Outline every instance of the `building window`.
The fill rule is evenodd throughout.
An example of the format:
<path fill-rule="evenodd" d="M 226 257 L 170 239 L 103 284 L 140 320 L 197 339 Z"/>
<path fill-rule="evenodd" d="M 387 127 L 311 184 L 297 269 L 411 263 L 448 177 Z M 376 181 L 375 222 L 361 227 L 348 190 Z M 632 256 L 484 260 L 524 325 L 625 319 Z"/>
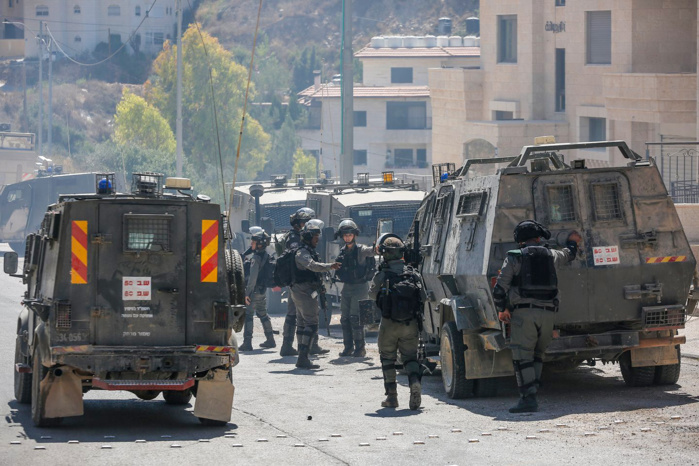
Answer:
<path fill-rule="evenodd" d="M 120 16 L 120 6 L 118 5 L 109 5 L 108 8 L 108 13 L 107 11 L 108 16 Z"/>
<path fill-rule="evenodd" d="M 566 4 L 566 0 L 555 0 L 555 6 L 565 6 Z"/>
<path fill-rule="evenodd" d="M 8 5 L 9 8 L 12 8 L 13 6 L 13 0 L 9 0 Z"/>
<path fill-rule="evenodd" d="M 318 101 L 313 101 L 308 109 L 308 116 L 307 129 L 321 129 L 322 109 L 322 103 Z"/>
<path fill-rule="evenodd" d="M 48 6 L 44 5 L 38 5 L 40 6 L 36 6 L 36 16 L 49 16 L 49 10 Z"/>
<path fill-rule="evenodd" d="M 394 149 L 394 166 L 399 168 L 402 167 L 408 167 L 413 165 L 413 149 Z"/>
<path fill-rule="evenodd" d="M 366 111 L 354 111 L 354 127 L 367 127 Z"/>
<path fill-rule="evenodd" d="M 589 130 L 589 136 L 588 141 L 606 141 L 606 118 L 588 118 Z"/>
<path fill-rule="evenodd" d="M 141 16 L 141 7 L 139 6 L 135 6 L 135 16 Z"/>
<path fill-rule="evenodd" d="M 157 46 L 162 46 L 164 42 L 164 34 L 161 32 L 157 32 L 153 33 L 153 44 Z"/>
<path fill-rule="evenodd" d="M 401 67 L 399 68 L 391 68 L 391 83 L 413 83 L 413 69 L 406 67 Z"/>
<path fill-rule="evenodd" d="M 611 11 L 590 11 L 586 13 L 586 28 L 587 64 L 602 65 L 611 64 L 611 45 L 612 41 L 611 24 Z"/>
<path fill-rule="evenodd" d="M 74 14 L 81 14 L 81 9 L 79 5 L 75 5 L 74 8 Z"/>
<path fill-rule="evenodd" d="M 517 15 L 506 15 L 504 16 L 498 16 L 498 63 L 517 63 Z"/>
<path fill-rule="evenodd" d="M 78 34 L 78 36 L 75 36 L 74 41 L 74 42 L 79 43 L 81 42 L 81 38 Z"/>
<path fill-rule="evenodd" d="M 417 149 L 416 152 L 416 162 L 418 167 L 422 168 L 426 168 L 427 166 L 427 153 L 426 149 Z"/>
<path fill-rule="evenodd" d="M 560 112 L 565 111 L 565 49 L 557 47 L 555 55 L 555 111 Z"/>
<path fill-rule="evenodd" d="M 367 150 L 354 150 L 354 165 L 367 165 Z"/>
<path fill-rule="evenodd" d="M 387 118 L 386 129 L 426 129 L 427 125 L 426 110 L 426 102 L 387 102 L 387 110 L 386 112 Z"/>
<path fill-rule="evenodd" d="M 498 110 L 494 111 L 494 120 L 498 121 L 505 120 L 512 120 L 514 119 L 514 115 L 512 111 L 503 111 Z"/>

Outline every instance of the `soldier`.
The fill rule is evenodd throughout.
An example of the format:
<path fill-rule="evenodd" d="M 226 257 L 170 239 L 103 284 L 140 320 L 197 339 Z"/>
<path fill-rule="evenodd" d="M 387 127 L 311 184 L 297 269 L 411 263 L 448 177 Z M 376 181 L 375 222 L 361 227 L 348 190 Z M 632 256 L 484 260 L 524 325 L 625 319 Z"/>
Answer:
<path fill-rule="evenodd" d="M 306 222 L 316 217 L 314 212 L 311 208 L 303 207 L 290 216 L 290 224 L 292 228 L 281 240 L 276 242 L 277 255 L 280 256 L 283 251 L 290 249 L 298 249 L 301 245 L 301 231 Z M 297 318 L 296 306 L 289 292 L 287 303 L 288 309 L 283 328 L 283 340 L 280 352 L 280 356 L 294 356 L 298 355 L 298 351 L 292 347 L 296 330 Z"/>
<path fill-rule="evenodd" d="M 341 262 L 342 266 L 336 273 L 335 277 L 344 284 L 341 293 L 341 323 L 343 334 L 344 349 L 339 356 L 366 357 L 364 328 L 360 321 L 359 301 L 368 298 L 368 288 L 367 283 L 374 271 L 374 248 L 356 243 L 356 237 L 360 233 L 356 223 L 350 219 L 344 219 L 340 224 L 336 235 L 344 240 L 345 244 L 337 258 L 337 262 Z"/>
<path fill-rule="evenodd" d="M 416 411 L 421 406 L 421 393 L 420 368 L 418 361 L 419 331 L 420 326 L 418 320 L 422 318 L 422 307 L 426 297 L 421 282 L 421 275 L 403 260 L 405 246 L 401 239 L 392 234 L 387 234 L 379 240 L 378 253 L 382 255 L 383 261 L 370 286 L 369 295 L 371 299 L 375 299 L 382 313 L 382 317 L 379 328 L 378 345 L 382 367 L 386 399 L 381 403 L 382 407 L 398 408 L 396 373 L 397 352 L 400 351 L 404 367 L 408 375 L 410 391 L 409 408 Z"/>
<path fill-rule="evenodd" d="M 552 338 L 554 314 L 558 309 L 558 302 L 557 276 L 555 267 L 570 262 L 575 259 L 581 237 L 577 232 L 573 232 L 567 237 L 566 248 L 559 250 L 552 250 L 540 243 L 542 239 L 549 239 L 551 234 L 544 226 L 533 220 L 526 220 L 519 223 L 514 231 L 514 241 L 519 244 L 519 249 L 509 251 L 500 271 L 493 292 L 493 297 L 500 321 L 511 324 L 510 347 L 512 351 L 514 369 L 520 393 L 518 404 L 509 409 L 510 413 L 533 412 L 538 411 L 538 404 L 536 396 L 540 383 L 544 353 Z"/>
<path fill-rule="evenodd" d="M 263 348 L 276 348 L 271 321 L 267 313 L 266 290 L 268 284 L 271 264 L 271 258 L 266 249 L 270 242 L 270 236 L 260 227 L 250 227 L 252 255 L 244 261 L 245 275 L 247 282 L 245 293 L 246 311 L 243 344 L 239 347 L 240 351 L 252 351 L 253 321 L 254 313 L 258 316 L 262 324 L 266 338 L 264 342 L 259 345 Z"/>
<path fill-rule="evenodd" d="M 315 249 L 318 243 L 324 224 L 321 220 L 312 219 L 305 224 L 301 234 L 302 244 L 295 256 L 295 266 L 294 279 L 291 286 L 291 296 L 295 303 L 297 312 L 298 359 L 295 367 L 307 369 L 316 369 L 320 366 L 311 363 L 308 357 L 311 343 L 318 337 L 319 315 L 319 304 L 318 299 L 322 284 L 322 273 L 340 269 L 341 263 L 321 263 L 319 256 Z"/>

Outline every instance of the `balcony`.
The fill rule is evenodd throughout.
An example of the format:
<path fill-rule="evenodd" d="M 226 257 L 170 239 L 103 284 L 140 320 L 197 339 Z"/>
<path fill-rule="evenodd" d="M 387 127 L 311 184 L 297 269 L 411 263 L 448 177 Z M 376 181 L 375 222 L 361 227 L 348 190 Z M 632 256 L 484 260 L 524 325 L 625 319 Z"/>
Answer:
<path fill-rule="evenodd" d="M 696 122 L 697 82 L 697 73 L 678 73 L 674 74 L 652 73 L 608 73 L 603 76 L 603 89 L 608 118 L 613 120 L 645 122 L 650 123 L 669 123 L 690 124 Z"/>

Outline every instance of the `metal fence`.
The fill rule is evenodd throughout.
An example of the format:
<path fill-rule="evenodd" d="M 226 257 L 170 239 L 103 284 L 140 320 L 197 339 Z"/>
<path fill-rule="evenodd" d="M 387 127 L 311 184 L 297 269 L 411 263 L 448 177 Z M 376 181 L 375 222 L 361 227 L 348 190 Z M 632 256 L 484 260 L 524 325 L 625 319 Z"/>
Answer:
<path fill-rule="evenodd" d="M 666 187 L 670 195 L 675 203 L 699 203 L 699 142 L 683 140 L 685 138 L 661 135 L 661 142 L 646 143 L 646 159 L 654 158 Z"/>

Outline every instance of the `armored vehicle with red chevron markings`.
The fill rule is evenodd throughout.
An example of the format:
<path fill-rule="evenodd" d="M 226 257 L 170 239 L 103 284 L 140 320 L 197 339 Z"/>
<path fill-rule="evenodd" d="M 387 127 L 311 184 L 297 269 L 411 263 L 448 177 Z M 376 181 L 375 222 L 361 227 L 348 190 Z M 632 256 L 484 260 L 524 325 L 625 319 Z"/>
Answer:
<path fill-rule="evenodd" d="M 15 398 L 21 403 L 30 403 L 33 422 L 39 426 L 56 424 L 64 417 L 83 415 L 82 393 L 92 389 L 129 391 L 148 401 L 162 393 L 166 403 L 184 405 L 195 395 L 194 414 L 205 424 L 224 424 L 230 420 L 233 399 L 232 368 L 237 362 L 237 347 L 233 330 L 239 329 L 244 313 L 244 281 L 241 257 L 235 250 L 226 250 L 221 208 L 204 195 L 192 196 L 188 179 L 169 178 L 163 187 L 163 175 L 152 173 L 134 173 L 130 194 L 116 193 L 113 174 L 96 174 L 93 193 L 64 195 L 46 210 L 40 230 L 27 236 L 23 270 L 17 275 L 17 253 L 5 253 L 5 272 L 22 278 L 27 287 L 18 321 L 15 355 Z"/>

